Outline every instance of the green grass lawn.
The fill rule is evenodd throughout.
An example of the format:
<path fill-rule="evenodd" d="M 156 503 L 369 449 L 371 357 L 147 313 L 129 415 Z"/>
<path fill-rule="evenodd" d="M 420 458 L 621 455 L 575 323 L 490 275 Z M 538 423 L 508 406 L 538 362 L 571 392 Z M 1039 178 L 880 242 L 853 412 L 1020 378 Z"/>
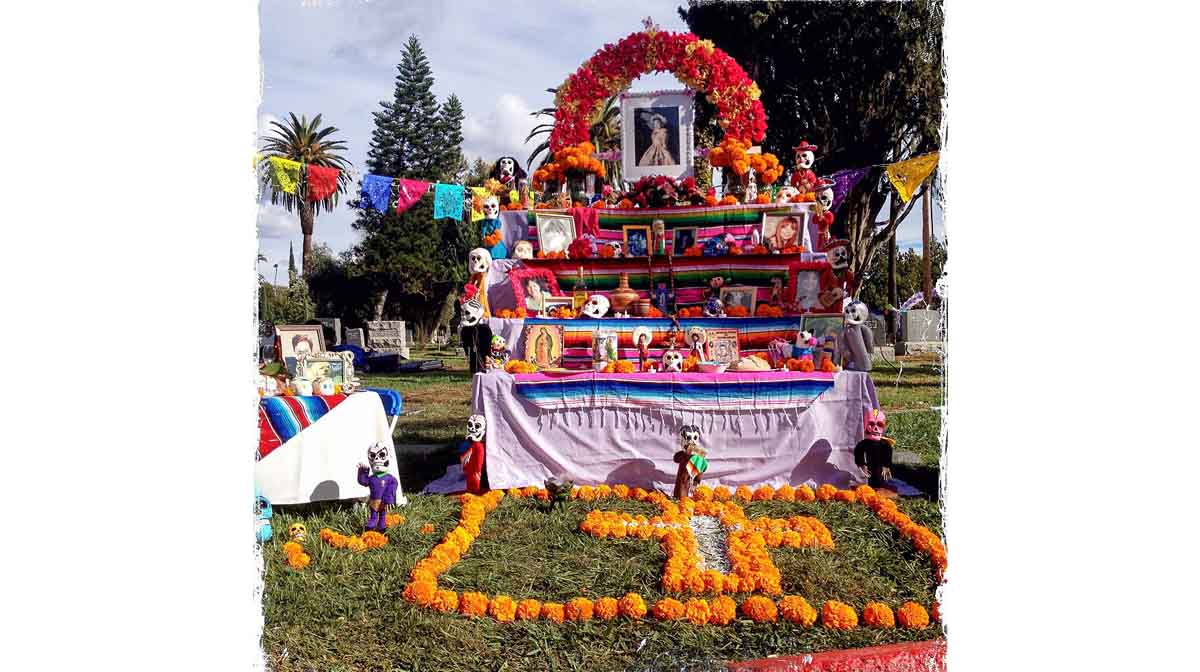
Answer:
<path fill-rule="evenodd" d="M 472 620 L 412 606 L 399 597 L 411 569 L 455 524 L 460 506 L 454 498 L 413 494 L 450 465 L 470 411 L 470 387 L 464 359 L 448 349 L 413 352 L 413 359 L 443 359 L 449 371 L 363 376 L 367 385 L 397 389 L 404 396 L 404 412 L 395 435 L 402 482 L 411 503 L 400 511 L 408 522 L 388 531 L 389 546 L 359 554 L 330 548 L 316 538 L 321 526 L 346 534 L 359 533 L 366 515 L 363 504 L 336 503 L 277 509 L 274 525 L 278 535 L 297 519 L 309 527 L 311 566 L 298 572 L 283 566 L 279 538 L 265 545 L 263 645 L 273 670 L 598 670 L 721 669 L 719 662 L 940 637 L 940 627 L 921 631 L 857 629 L 843 633 L 782 623 L 762 626 L 742 620 L 726 627 L 679 624 L 605 622 L 553 625 L 542 621 L 501 624 L 489 619 Z M 547 514 L 530 501 L 507 498 L 485 520 L 482 533 L 466 557 L 439 580 L 440 587 L 550 600 L 586 595 L 619 597 L 632 589 L 651 602 L 658 599 L 662 552 L 655 541 L 595 539 L 576 530 L 579 523 L 591 508 L 621 509 L 653 515 L 650 505 L 609 500 L 592 503 L 573 500 L 564 510 Z M 763 502 L 746 505 L 747 516 L 814 515 L 828 525 L 837 546 L 833 551 L 771 549 L 772 558 L 783 574 L 785 593 L 802 595 L 818 608 L 822 600 L 837 598 L 861 609 L 866 600 L 879 599 L 895 607 L 908 598 L 929 605 L 935 586 L 930 562 L 863 507 L 832 503 Z M 882 363 L 871 373 L 898 448 L 919 454 L 921 465 L 895 468 L 896 475 L 936 495 L 939 413 L 931 409 L 942 404 L 940 369 L 932 358 L 904 358 L 903 372 Z M 914 520 L 941 534 L 941 514 L 937 501 L 906 498 L 900 506 Z M 419 535 L 418 528 L 428 521 L 437 527 L 433 535 Z"/>

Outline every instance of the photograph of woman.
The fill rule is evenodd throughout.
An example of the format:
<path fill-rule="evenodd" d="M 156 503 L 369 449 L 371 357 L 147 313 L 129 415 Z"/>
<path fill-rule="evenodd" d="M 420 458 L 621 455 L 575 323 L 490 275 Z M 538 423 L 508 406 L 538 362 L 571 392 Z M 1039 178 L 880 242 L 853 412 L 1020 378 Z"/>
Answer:
<path fill-rule="evenodd" d="M 637 142 L 640 153 L 637 166 L 661 166 L 678 165 L 679 161 L 675 158 L 678 153 L 678 111 L 674 108 L 644 108 L 636 111 L 641 127 L 637 135 L 638 141 L 648 137 L 649 146 L 642 150 L 643 142 Z M 669 116 L 674 118 L 674 124 L 670 123 Z"/>
<path fill-rule="evenodd" d="M 777 219 L 769 216 L 764 219 L 763 230 L 763 237 L 772 251 L 781 251 L 789 247 L 795 247 L 800 245 L 800 222 L 795 216 L 786 216 Z"/>

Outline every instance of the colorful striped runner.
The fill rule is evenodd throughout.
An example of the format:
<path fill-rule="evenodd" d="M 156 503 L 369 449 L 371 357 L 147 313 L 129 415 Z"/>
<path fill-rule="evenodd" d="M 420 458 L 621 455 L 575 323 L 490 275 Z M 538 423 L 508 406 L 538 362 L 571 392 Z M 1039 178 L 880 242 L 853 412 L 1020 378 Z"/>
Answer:
<path fill-rule="evenodd" d="M 661 373 L 607 374 L 592 372 L 563 376 L 555 376 L 538 373 L 515 375 L 515 390 L 539 408 L 545 410 L 577 409 L 603 407 L 614 408 L 651 408 L 717 411 L 738 411 L 789 408 L 806 408 L 834 384 L 834 373 L 772 371 L 716 374 L 689 373 L 675 374 Z"/>
<path fill-rule="evenodd" d="M 260 441 L 256 459 L 261 459 L 305 429 L 346 399 L 347 395 L 338 394 L 329 396 L 289 396 L 267 397 L 260 399 L 259 415 Z"/>

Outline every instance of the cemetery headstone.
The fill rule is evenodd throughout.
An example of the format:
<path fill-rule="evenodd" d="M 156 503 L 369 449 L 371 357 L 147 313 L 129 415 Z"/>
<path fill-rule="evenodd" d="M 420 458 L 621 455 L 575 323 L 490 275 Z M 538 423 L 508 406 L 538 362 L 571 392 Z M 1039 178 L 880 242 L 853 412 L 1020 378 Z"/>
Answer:
<path fill-rule="evenodd" d="M 410 353 L 407 337 L 405 321 L 372 321 L 367 323 L 367 343 L 369 349 L 378 351 L 395 353 L 407 359 Z"/>
<path fill-rule="evenodd" d="M 352 345 L 366 350 L 366 344 L 364 329 L 360 328 L 347 328 L 345 331 L 345 337 L 344 342 L 348 345 Z"/>
<path fill-rule="evenodd" d="M 321 318 L 319 317 L 315 319 L 319 321 L 326 330 L 332 329 L 334 336 L 334 343 L 327 343 L 327 347 L 331 347 L 342 344 L 342 339 L 341 341 L 342 327 L 340 318 Z"/>

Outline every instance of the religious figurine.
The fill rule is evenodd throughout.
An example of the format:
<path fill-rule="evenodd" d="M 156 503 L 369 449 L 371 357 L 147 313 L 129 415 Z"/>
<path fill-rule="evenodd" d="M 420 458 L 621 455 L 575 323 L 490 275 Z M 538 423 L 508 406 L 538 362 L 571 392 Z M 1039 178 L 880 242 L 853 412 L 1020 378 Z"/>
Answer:
<path fill-rule="evenodd" d="M 756 174 L 754 168 L 749 168 L 747 175 L 747 184 L 745 192 L 745 203 L 754 203 L 758 196 L 758 191 L 756 179 Z"/>
<path fill-rule="evenodd" d="M 467 431 L 464 441 L 460 444 L 459 457 L 466 480 L 467 492 L 473 494 L 480 494 L 482 490 L 482 474 L 485 462 L 485 437 L 487 421 L 483 415 L 474 414 L 469 417 Z"/>
<path fill-rule="evenodd" d="M 365 529 L 382 533 L 386 533 L 386 519 L 387 507 L 396 505 L 399 483 L 395 476 L 387 472 L 390 463 L 387 446 L 377 443 L 367 450 L 369 466 L 362 463 L 358 465 L 357 483 L 369 489 L 368 506 L 368 517 Z"/>
<path fill-rule="evenodd" d="M 706 300 L 703 310 L 705 317 L 724 317 L 725 315 L 723 303 L 717 295 L 710 295 Z"/>
<path fill-rule="evenodd" d="M 484 217 L 480 222 L 482 238 L 492 259 L 503 259 L 508 257 L 508 249 L 503 240 L 502 224 L 499 218 L 499 199 L 494 195 L 488 195 L 484 201 L 483 206 Z"/>
<path fill-rule="evenodd" d="M 516 189 L 520 195 L 521 183 L 528 177 L 516 158 L 509 156 L 503 156 L 498 159 L 492 169 L 490 177 L 498 181 L 505 187 L 504 191 L 505 195 Z"/>
<path fill-rule="evenodd" d="M 795 159 L 795 164 L 789 180 L 790 185 L 797 188 L 800 193 L 812 192 L 819 184 L 818 178 L 812 169 L 815 159 L 815 152 L 819 146 L 809 144 L 806 140 L 802 140 L 800 144 L 793 148 Z"/>
<path fill-rule="evenodd" d="M 872 331 L 864 324 L 869 316 L 867 305 L 859 301 L 853 301 L 844 308 L 844 325 L 839 338 L 839 347 L 846 370 L 868 372 L 872 369 L 873 338 Z"/>
<path fill-rule="evenodd" d="M 650 255 L 666 255 L 666 247 L 665 224 L 663 220 L 659 219 L 655 219 L 652 223 L 652 243 Z"/>
<path fill-rule="evenodd" d="M 492 261 L 492 257 L 489 251 L 483 248 L 476 248 L 470 251 L 468 258 L 468 270 L 471 278 L 469 283 L 474 289 L 473 298 L 478 301 L 482 309 L 482 317 L 491 317 L 487 297 L 487 286 L 488 274 Z"/>
<path fill-rule="evenodd" d="M 873 409 L 864 415 L 864 438 L 856 444 L 854 451 L 854 459 L 863 476 L 868 478 L 868 485 L 873 488 L 887 487 L 892 479 L 891 469 L 894 440 L 884 436 L 886 425 L 886 415 L 881 409 Z"/>
<path fill-rule="evenodd" d="M 696 357 L 701 360 L 705 359 L 703 346 L 706 341 L 707 335 L 705 331 L 702 327 L 696 326 L 688 329 L 687 336 L 690 349 L 689 356 Z"/>
<path fill-rule="evenodd" d="M 772 285 L 770 300 L 770 305 L 777 307 L 782 306 L 783 300 L 783 279 L 779 277 L 775 277 L 771 279 Z"/>
<path fill-rule="evenodd" d="M 470 299 L 462 304 L 462 313 L 460 335 L 462 344 L 469 366 L 471 375 L 486 371 L 487 357 L 490 352 L 492 338 L 493 334 L 488 324 L 482 322 L 483 308 L 477 299 Z"/>
<path fill-rule="evenodd" d="M 665 282 L 658 282 L 653 297 L 653 305 L 661 311 L 665 315 L 670 314 L 674 312 L 675 295 L 674 291 L 670 290 Z"/>
<path fill-rule="evenodd" d="M 649 353 L 649 348 L 652 342 L 652 332 L 647 326 L 637 326 L 633 332 L 633 338 L 635 346 L 638 352 L 639 362 L 639 370 L 645 373 L 648 369 Z"/>
<path fill-rule="evenodd" d="M 503 369 L 508 362 L 509 356 L 506 340 L 501 335 L 493 335 L 491 339 L 490 352 L 486 364 L 488 369 Z"/>
<path fill-rule="evenodd" d="M 673 461 L 679 465 L 676 477 L 673 495 L 674 499 L 679 500 L 691 496 L 693 490 L 701 481 L 702 474 L 706 472 L 708 465 L 706 457 L 707 451 L 701 447 L 699 428 L 694 425 L 684 425 L 680 430 L 679 436 L 680 442 L 680 449 L 673 457 Z"/>

